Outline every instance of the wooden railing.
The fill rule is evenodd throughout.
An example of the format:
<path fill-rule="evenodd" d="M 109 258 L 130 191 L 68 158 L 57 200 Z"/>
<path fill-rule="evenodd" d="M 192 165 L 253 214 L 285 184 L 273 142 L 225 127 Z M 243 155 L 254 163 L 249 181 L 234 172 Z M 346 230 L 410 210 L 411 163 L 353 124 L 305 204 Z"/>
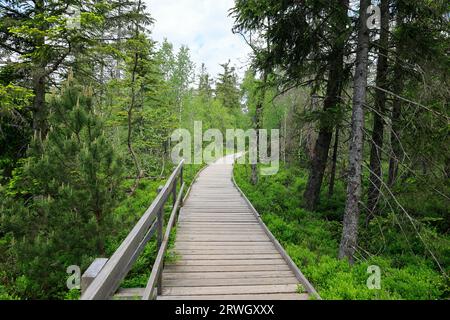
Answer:
<path fill-rule="evenodd" d="M 176 217 L 183 200 L 183 192 L 185 185 L 183 179 L 183 159 L 173 172 L 163 187 L 159 189 L 159 193 L 153 202 L 112 256 L 110 259 L 96 259 L 85 274 L 89 274 L 86 278 L 82 280 L 82 300 L 110 299 L 114 294 L 151 238 L 156 234 L 158 251 L 157 256 L 153 265 L 152 271 L 143 295 L 141 299 L 155 299 L 158 294 L 161 294 L 162 288 L 162 271 L 164 263 L 164 258 L 167 248 L 170 234 L 172 227 L 176 221 Z M 166 227 L 166 231 L 163 235 L 164 219 L 164 207 L 171 194 L 173 201 L 172 211 Z M 177 183 L 179 179 L 180 188 L 177 194 Z"/>

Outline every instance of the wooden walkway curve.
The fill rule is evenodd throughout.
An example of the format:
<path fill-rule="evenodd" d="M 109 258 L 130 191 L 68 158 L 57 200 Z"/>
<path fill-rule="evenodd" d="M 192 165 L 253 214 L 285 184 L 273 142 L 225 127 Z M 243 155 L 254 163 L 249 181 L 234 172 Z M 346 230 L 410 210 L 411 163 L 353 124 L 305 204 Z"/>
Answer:
<path fill-rule="evenodd" d="M 321 299 L 315 290 L 265 225 L 256 210 L 234 182 L 233 175 L 234 154 L 220 159 L 200 172 L 184 198 L 183 159 L 176 167 L 149 207 L 110 258 L 96 258 L 81 277 L 81 300 L 125 299 L 160 300 L 274 300 L 278 299 L 301 300 L 312 298 Z M 121 288 L 121 284 L 153 236 L 156 236 L 157 254 L 145 288 Z M 164 262 L 172 228 L 177 226 L 177 234 L 174 249 L 177 258 L 172 263 Z M 169 199 L 173 200 L 170 217 L 165 224 L 165 206 Z"/>
<path fill-rule="evenodd" d="M 298 300 L 308 299 L 312 295 L 318 297 L 314 289 L 303 276 L 265 226 L 252 206 L 234 183 L 233 176 L 233 156 L 228 156 L 205 168 L 196 179 L 180 212 L 177 228 L 177 233 L 174 250 L 177 257 L 174 262 L 164 267 L 162 278 L 162 293 L 156 299 L 171 300 L 193 300 L 197 299 L 226 300 L 248 299 L 253 300 L 275 300 L 279 299 Z"/>

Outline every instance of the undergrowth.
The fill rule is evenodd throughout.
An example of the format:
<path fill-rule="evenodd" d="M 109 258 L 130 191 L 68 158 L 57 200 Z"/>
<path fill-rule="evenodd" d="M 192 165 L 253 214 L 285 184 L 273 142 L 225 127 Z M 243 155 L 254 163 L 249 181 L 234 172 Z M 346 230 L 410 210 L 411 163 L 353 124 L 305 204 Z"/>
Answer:
<path fill-rule="evenodd" d="M 423 245 L 407 227 L 403 228 L 404 233 L 399 231 L 399 224 L 393 220 L 395 215 L 399 219 L 399 214 L 387 214 L 377 218 L 366 228 L 361 220 L 361 233 L 357 261 L 354 265 L 349 265 L 347 261 L 337 259 L 345 201 L 345 187 L 339 183 L 336 187 L 335 196 L 328 200 L 324 194 L 317 212 L 308 212 L 302 208 L 302 195 L 306 186 L 307 174 L 299 169 L 281 168 L 277 175 L 269 176 L 261 176 L 256 186 L 250 185 L 250 168 L 246 165 L 236 165 L 234 171 L 235 178 L 237 183 L 261 215 L 263 220 L 274 235 L 284 247 L 293 260 L 324 299 L 445 299 L 449 296 L 448 279 L 439 270 L 432 259 L 427 255 Z M 381 269 L 381 289 L 368 289 L 367 282 L 370 275 L 367 268 L 373 264 Z M 437 234 L 441 248 L 436 253 L 445 263 L 448 258 L 449 242 L 448 236 Z M 431 226 L 420 229 L 425 234 L 433 230 Z M 384 239 L 381 239 L 380 230 L 384 230 Z M 425 207 L 421 204 L 418 208 Z"/>

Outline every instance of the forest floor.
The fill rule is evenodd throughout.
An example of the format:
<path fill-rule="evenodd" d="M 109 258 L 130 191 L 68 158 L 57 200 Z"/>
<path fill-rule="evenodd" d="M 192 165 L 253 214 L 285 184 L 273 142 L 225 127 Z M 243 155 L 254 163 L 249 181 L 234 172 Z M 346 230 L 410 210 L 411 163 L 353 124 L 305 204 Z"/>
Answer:
<path fill-rule="evenodd" d="M 301 208 L 301 200 L 307 179 L 307 173 L 299 169 L 280 168 L 278 175 L 260 177 L 256 187 L 249 183 L 251 171 L 249 165 L 236 165 L 234 171 L 236 182 L 261 215 L 263 220 L 300 269 L 317 290 L 323 299 L 405 299 L 409 300 L 432 299 L 445 299 L 449 297 L 449 279 L 442 275 L 429 257 L 419 254 L 422 248 L 407 248 L 400 232 L 385 233 L 385 242 L 381 245 L 371 242 L 380 232 L 389 217 L 381 217 L 375 220 L 362 232 L 357 262 L 351 267 L 346 261 L 337 259 L 342 227 L 342 219 L 345 202 L 345 190 L 343 185 L 337 186 L 335 196 L 330 200 L 324 201 L 317 212 L 309 212 Z M 372 273 L 368 272 L 369 266 L 379 266 L 381 273 L 380 289 L 369 289 L 367 282 Z M 382 248 L 374 253 L 368 253 L 378 246 Z"/>

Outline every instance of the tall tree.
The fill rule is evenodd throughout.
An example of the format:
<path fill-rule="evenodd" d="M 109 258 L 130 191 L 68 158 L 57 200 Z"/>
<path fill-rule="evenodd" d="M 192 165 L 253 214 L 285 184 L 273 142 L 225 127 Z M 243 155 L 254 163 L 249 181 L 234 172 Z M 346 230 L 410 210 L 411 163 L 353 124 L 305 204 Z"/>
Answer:
<path fill-rule="evenodd" d="M 211 99 L 213 95 L 213 87 L 212 89 L 213 80 L 208 72 L 204 63 L 202 63 L 199 76 L 198 77 L 199 82 L 198 85 L 198 93 L 207 100 Z"/>
<path fill-rule="evenodd" d="M 353 90 L 353 103 L 352 120 L 351 139 L 349 153 L 348 184 L 347 189 L 347 196 L 343 224 L 343 230 L 339 253 L 339 258 L 347 258 L 352 264 L 357 246 L 358 227 L 360 210 L 359 203 L 361 199 L 362 185 L 362 165 L 363 157 L 364 127 L 364 105 L 366 102 L 366 96 L 368 77 L 369 32 L 367 24 L 368 20 L 368 8 L 370 4 L 370 0 L 360 0 L 358 31 L 358 40 Z"/>
<path fill-rule="evenodd" d="M 150 73 L 149 66 L 151 58 L 151 47 L 152 45 L 145 35 L 147 24 L 136 21 L 133 26 L 132 37 L 127 42 L 128 53 L 127 66 L 127 70 L 129 77 L 129 85 L 131 89 L 130 100 L 127 107 L 127 143 L 129 152 L 133 160 L 136 171 L 136 176 L 134 185 L 132 188 L 132 193 L 136 190 L 143 175 L 142 167 L 132 144 L 133 126 L 133 114 L 136 108 L 142 105 L 143 101 L 142 95 L 144 90 L 147 89 L 145 80 L 149 78 Z M 137 15 L 145 13 L 145 7 L 141 0 L 138 0 L 135 10 Z"/>
<path fill-rule="evenodd" d="M 310 171 L 307 184 L 304 195 L 306 208 L 310 210 L 314 210 L 319 202 L 320 193 L 324 175 L 328 160 L 328 155 L 332 138 L 336 117 L 339 112 L 339 106 L 341 103 L 341 94 L 343 87 L 344 77 L 344 64 L 345 46 L 348 39 L 347 23 L 348 21 L 348 10 L 349 0 L 340 0 L 339 5 L 336 9 L 336 13 L 331 15 L 335 22 L 333 25 L 333 43 L 330 54 L 328 58 L 328 76 L 326 94 L 323 106 L 323 110 L 319 124 L 320 128 L 318 136 L 315 145 L 313 155 L 310 166 Z"/>
<path fill-rule="evenodd" d="M 220 64 L 223 69 L 222 73 L 219 74 L 216 82 L 215 91 L 215 95 L 218 100 L 222 102 L 223 106 L 231 110 L 235 110 L 240 108 L 241 104 L 240 99 L 240 93 L 238 85 L 238 80 L 235 68 L 230 65 L 231 61 L 226 62 L 228 63 Z"/>
<path fill-rule="evenodd" d="M 236 1 L 235 8 L 231 11 L 235 18 L 235 32 L 247 34 L 251 37 L 266 33 L 271 45 L 271 52 L 265 54 L 263 50 L 257 50 L 257 60 L 259 69 L 264 71 L 267 66 L 272 66 L 273 70 L 278 70 L 277 75 L 280 91 L 284 91 L 294 87 L 310 84 L 315 93 L 325 85 L 325 97 L 322 110 L 319 114 L 319 132 L 310 166 L 310 174 L 307 188 L 304 194 L 305 204 L 308 209 L 314 210 L 318 202 L 335 123 L 336 116 L 339 112 L 341 99 L 341 93 L 347 73 L 344 67 L 345 48 L 352 30 L 349 27 L 348 0 L 332 1 L 307 1 L 299 2 L 294 0 L 284 1 L 269 0 L 261 1 L 249 1 Z M 271 25 L 270 29 L 266 28 L 268 18 Z"/>
<path fill-rule="evenodd" d="M 382 171 L 382 156 L 384 133 L 384 121 L 383 116 L 386 112 L 386 92 L 388 84 L 388 65 L 389 43 L 389 33 L 390 15 L 389 10 L 390 4 L 390 0 L 382 0 L 380 5 L 381 21 L 380 37 L 377 45 L 378 49 L 378 56 L 376 82 L 376 87 L 382 90 L 376 89 L 375 98 L 375 104 L 373 114 L 373 127 L 371 143 L 370 166 L 370 175 L 369 180 L 367 205 L 368 213 L 367 222 L 376 214 L 379 199 L 383 176 Z"/>

